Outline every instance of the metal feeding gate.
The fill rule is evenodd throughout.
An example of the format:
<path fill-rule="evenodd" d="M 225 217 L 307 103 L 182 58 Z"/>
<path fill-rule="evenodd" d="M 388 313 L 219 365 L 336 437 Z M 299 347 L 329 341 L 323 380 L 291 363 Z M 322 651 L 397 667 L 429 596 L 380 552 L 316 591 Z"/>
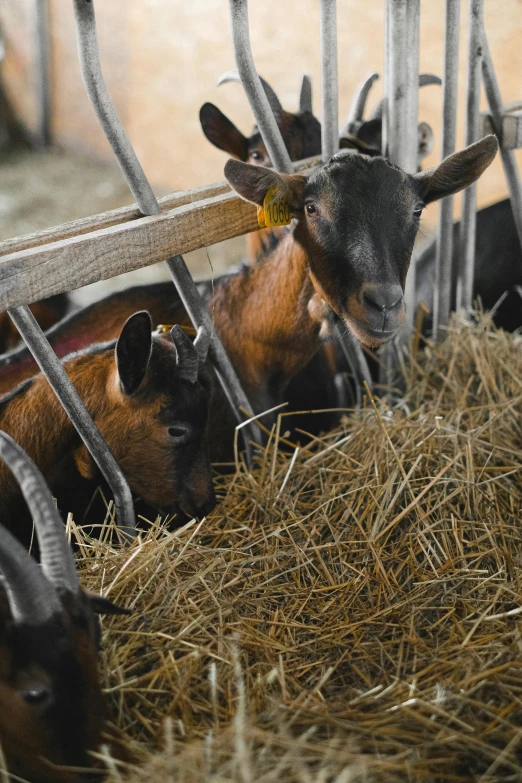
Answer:
<path fill-rule="evenodd" d="M 251 415 L 252 410 L 181 254 L 258 228 L 253 208 L 222 183 L 156 199 L 107 93 L 100 66 L 93 0 L 73 0 L 81 71 L 87 94 L 139 207 L 121 209 L 4 244 L 9 253 L 0 259 L 0 308 L 6 309 L 110 486 L 120 527 L 130 532 L 136 527 L 131 494 L 122 472 L 26 303 L 165 260 L 177 291 L 195 327 L 212 334 L 209 356 L 243 434 L 247 461 L 252 459 L 252 443 L 261 443 L 260 430 Z M 395 164 L 412 174 L 417 168 L 417 137 L 420 0 L 386 0 L 385 39 L 385 96 L 383 104 L 383 153 Z M 498 137 L 518 233 L 522 245 L 522 190 L 512 148 L 522 145 L 522 112 L 515 106 L 504 112 L 483 25 L 483 0 L 469 0 L 468 64 L 466 145 L 478 140 L 480 133 L 479 95 L 482 74 L 490 111 L 482 126 L 489 123 Z M 229 0 L 236 66 L 266 148 L 277 171 L 289 173 L 312 166 L 318 160 L 292 164 L 253 62 L 249 38 L 248 0 Z M 328 160 L 339 148 L 336 0 L 320 0 L 322 93 L 322 161 Z M 442 157 L 455 151 L 458 43 L 460 0 L 446 0 L 446 15 Z M 453 202 L 450 196 L 441 202 L 437 241 L 434 334 L 450 320 Z M 464 192 L 461 264 L 458 270 L 457 309 L 471 310 L 475 237 L 475 185 Z M 346 338 L 339 323 L 334 332 L 352 369 L 360 400 L 363 382 L 372 380 L 359 342 Z M 402 334 L 411 335 L 415 306 L 415 267 L 411 264 L 406 291 L 407 322 Z M 508 132 L 510 144 L 502 144 Z"/>

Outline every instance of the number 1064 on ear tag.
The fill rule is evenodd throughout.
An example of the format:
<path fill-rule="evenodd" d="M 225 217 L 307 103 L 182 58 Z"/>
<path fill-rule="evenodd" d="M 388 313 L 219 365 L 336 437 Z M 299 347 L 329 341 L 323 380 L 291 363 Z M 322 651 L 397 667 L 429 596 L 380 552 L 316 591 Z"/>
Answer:
<path fill-rule="evenodd" d="M 277 187 L 272 187 L 267 192 L 264 199 L 262 211 L 262 216 L 265 226 L 274 226 L 289 225 L 291 221 L 289 204 L 286 200 L 277 197 Z M 260 213 L 262 209 L 258 209 L 258 220 L 261 216 Z"/>

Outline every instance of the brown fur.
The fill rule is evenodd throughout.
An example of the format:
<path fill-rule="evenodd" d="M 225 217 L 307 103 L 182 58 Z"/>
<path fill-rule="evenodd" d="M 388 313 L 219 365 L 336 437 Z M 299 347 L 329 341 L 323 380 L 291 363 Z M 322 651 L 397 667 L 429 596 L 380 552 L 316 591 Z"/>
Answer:
<path fill-rule="evenodd" d="M 67 306 L 67 298 L 63 294 L 28 305 L 38 323 L 44 331 L 48 329 L 60 320 L 65 313 Z M 0 354 L 5 352 L 15 347 L 21 343 L 21 338 L 14 324 L 11 320 L 7 312 L 0 312 Z"/>
<path fill-rule="evenodd" d="M 170 512 L 175 511 L 178 503 L 188 514 L 196 515 L 211 508 L 215 503 L 207 446 L 207 393 L 198 380 L 193 386 L 176 378 L 175 348 L 168 335 L 153 338 L 151 363 L 137 393 L 129 395 L 122 392 L 112 343 L 66 359 L 63 365 L 121 467 L 133 492 L 155 507 Z M 11 395 L 0 399 L 0 428 L 16 440 L 39 467 L 54 493 L 67 498 L 66 503 L 74 503 L 70 491 L 79 477 L 90 478 L 97 475 L 97 468 L 43 375 L 38 375 Z M 13 533 L 22 538 L 30 532 L 30 527 L 20 531 L 16 514 L 23 506 L 19 488 L 8 468 L 0 463 L 0 518 Z M 178 421 L 190 423 L 195 435 L 189 447 L 175 448 L 168 436 L 169 415 L 174 425 Z M 64 511 L 72 510 L 67 504 Z"/>

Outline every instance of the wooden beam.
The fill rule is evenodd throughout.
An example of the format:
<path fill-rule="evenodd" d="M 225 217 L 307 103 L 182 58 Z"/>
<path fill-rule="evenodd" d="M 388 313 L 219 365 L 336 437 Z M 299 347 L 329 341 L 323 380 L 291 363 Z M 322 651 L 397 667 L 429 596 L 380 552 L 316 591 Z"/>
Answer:
<path fill-rule="evenodd" d="M 174 193 L 161 199 L 162 212 L 158 215 L 142 217 L 135 205 L 104 213 L 19 238 L 11 239 L 0 243 L 0 311 L 32 302 L 163 261 L 172 256 L 205 247 L 258 229 L 256 208 L 240 198 L 223 182 L 188 191 Z M 306 174 L 320 159 L 315 158 L 296 163 L 296 170 Z"/>
<path fill-rule="evenodd" d="M 172 256 L 210 245 L 258 229 L 256 208 L 230 192 L 190 204 L 186 204 L 155 216 L 144 217 L 99 230 L 11 253 L 0 258 L 0 310 L 32 302 L 48 296 L 70 290 L 163 261 Z"/>

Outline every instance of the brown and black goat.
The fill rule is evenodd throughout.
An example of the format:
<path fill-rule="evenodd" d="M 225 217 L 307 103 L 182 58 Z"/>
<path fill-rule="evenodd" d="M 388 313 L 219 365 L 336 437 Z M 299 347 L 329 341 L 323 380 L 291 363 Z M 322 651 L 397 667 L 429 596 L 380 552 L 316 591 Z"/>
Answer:
<path fill-rule="evenodd" d="M 33 518 L 40 551 L 41 565 L 37 564 L 17 540 L 0 523 L 0 743 L 9 774 L 32 783 L 72 783 L 85 779 L 86 769 L 92 770 L 93 758 L 88 754 L 99 746 L 106 717 L 106 706 L 100 683 L 98 656 L 100 637 L 98 613 L 119 613 L 123 611 L 103 597 L 83 591 L 80 585 L 72 552 L 66 540 L 62 521 L 41 473 L 21 448 L 6 433 L 0 432 L 0 457 L 10 468 Z"/>
<path fill-rule="evenodd" d="M 257 414 L 282 401 L 290 381 L 307 365 L 321 345 L 320 332 L 329 306 L 364 345 L 379 346 L 394 336 L 404 319 L 403 289 L 423 206 L 468 186 L 491 164 L 499 144 L 491 135 L 424 172 L 410 176 L 381 157 L 368 158 L 346 149 L 315 168 L 309 176 L 277 174 L 274 170 L 232 160 L 225 166 L 225 174 L 232 187 L 243 198 L 261 206 L 268 190 L 275 187 L 277 196 L 288 203 L 294 222 L 286 228 L 283 238 L 263 260 L 201 287 L 215 326 Z M 187 316 L 168 283 L 123 291 L 71 316 L 49 332 L 49 340 L 58 353 L 73 341 L 113 337 L 136 304 L 149 309 L 155 322 L 186 322 Z M 21 352 L 4 359 L 6 376 L 19 377 L 28 358 Z M 214 456 L 232 443 L 210 433 Z M 213 414 L 211 426 L 221 417 Z M 0 364 L 0 384 L 4 374 Z"/>
<path fill-rule="evenodd" d="M 204 366 L 208 345 L 207 336 L 199 335 L 193 343 L 178 325 L 169 334 L 152 333 L 150 315 L 146 312 L 138 312 L 119 322 L 117 342 L 97 344 L 64 359 L 64 367 L 126 476 L 132 491 L 147 503 L 165 513 L 172 513 L 179 509 L 192 516 L 205 516 L 216 503 L 208 453 L 208 412 L 210 384 Z M 20 443 L 41 470 L 63 510 L 77 512 L 85 481 L 98 477 L 97 467 L 43 375 L 39 374 L 23 383 L 0 399 L 0 427 Z M 0 514 L 11 531 L 24 541 L 30 532 L 29 523 L 21 530 L 19 520 L 22 514 L 20 490 L 7 471 L 0 466 Z"/>

